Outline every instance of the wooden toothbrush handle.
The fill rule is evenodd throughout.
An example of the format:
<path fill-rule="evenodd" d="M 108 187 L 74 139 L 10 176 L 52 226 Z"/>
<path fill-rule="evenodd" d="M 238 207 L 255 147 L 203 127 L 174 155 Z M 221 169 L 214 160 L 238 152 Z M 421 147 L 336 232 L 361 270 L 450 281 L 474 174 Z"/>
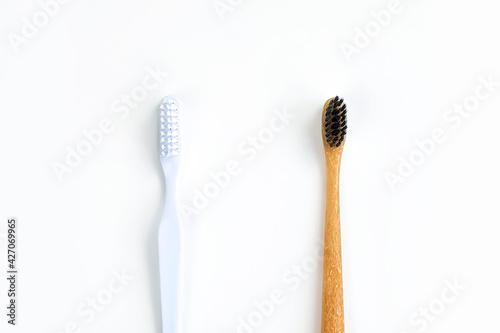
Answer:
<path fill-rule="evenodd" d="M 339 177 L 341 153 L 341 150 L 326 154 L 327 165 L 327 182 L 326 205 L 325 228 L 324 270 L 323 275 L 323 290 L 322 321 L 321 333 L 344 333 L 344 313 L 343 290 L 342 267 L 341 244 L 340 214 L 339 195 Z"/>

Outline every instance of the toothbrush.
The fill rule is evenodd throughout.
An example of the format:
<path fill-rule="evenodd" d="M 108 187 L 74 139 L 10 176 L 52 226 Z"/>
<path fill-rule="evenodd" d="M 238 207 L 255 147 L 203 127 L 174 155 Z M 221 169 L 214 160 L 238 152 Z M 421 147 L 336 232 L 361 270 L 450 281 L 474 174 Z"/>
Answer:
<path fill-rule="evenodd" d="M 182 242 L 182 233 L 177 202 L 177 180 L 180 166 L 179 109 L 179 101 L 173 97 L 168 96 L 162 99 L 160 106 L 160 159 L 165 178 L 166 194 L 164 210 L 159 227 L 159 262 L 160 274 L 163 333 L 179 333 L 181 324 L 181 280 L 182 262 L 181 258 Z"/>
<path fill-rule="evenodd" d="M 342 269 L 341 242 L 339 193 L 339 179 L 341 159 L 347 129 L 346 106 L 343 100 L 336 97 L 327 101 L 323 110 L 322 131 L 326 162 L 326 185 L 327 190 L 326 197 L 325 238 L 324 261 L 323 284 L 322 328 L 321 333 L 344 333 L 344 315 L 343 292 Z"/>

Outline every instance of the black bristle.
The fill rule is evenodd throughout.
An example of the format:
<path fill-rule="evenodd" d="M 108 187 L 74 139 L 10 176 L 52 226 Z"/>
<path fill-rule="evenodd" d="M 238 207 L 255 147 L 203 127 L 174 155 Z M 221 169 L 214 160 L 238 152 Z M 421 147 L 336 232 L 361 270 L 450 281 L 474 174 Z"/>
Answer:
<path fill-rule="evenodd" d="M 331 99 L 326 108 L 325 113 L 324 126 L 324 130 L 326 141 L 330 147 L 340 147 L 345 139 L 347 127 L 347 120 L 346 116 L 347 112 L 343 99 L 336 97 Z"/>

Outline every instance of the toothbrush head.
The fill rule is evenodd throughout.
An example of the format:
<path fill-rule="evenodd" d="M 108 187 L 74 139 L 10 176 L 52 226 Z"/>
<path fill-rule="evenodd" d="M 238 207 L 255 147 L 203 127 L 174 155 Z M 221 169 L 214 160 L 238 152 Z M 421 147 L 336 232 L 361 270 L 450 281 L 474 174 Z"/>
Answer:
<path fill-rule="evenodd" d="M 325 149 L 335 149 L 341 147 L 344 143 L 347 129 L 346 106 L 343 99 L 336 97 L 328 100 L 325 104 L 323 111 L 323 134 Z"/>
<path fill-rule="evenodd" d="M 179 155 L 180 144 L 179 139 L 179 102 L 175 97 L 168 96 L 163 98 L 160 105 L 160 157 L 162 158 L 174 157 Z"/>

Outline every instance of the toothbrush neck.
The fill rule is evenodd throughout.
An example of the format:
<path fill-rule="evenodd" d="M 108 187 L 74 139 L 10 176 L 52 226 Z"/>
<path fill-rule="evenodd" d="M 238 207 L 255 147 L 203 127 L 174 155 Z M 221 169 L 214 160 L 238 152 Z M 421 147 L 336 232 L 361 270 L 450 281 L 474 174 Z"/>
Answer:
<path fill-rule="evenodd" d="M 174 157 L 172 158 L 168 158 L 162 161 L 162 166 L 165 178 L 166 186 L 166 194 L 168 198 L 175 198 L 176 194 L 177 182 L 179 172 L 179 168 L 180 164 L 179 158 Z"/>
<path fill-rule="evenodd" d="M 162 160 L 161 162 L 165 175 L 174 173 L 173 174 L 177 175 L 180 164 L 179 158 L 178 156 L 174 156 L 172 157 L 168 157 Z"/>

